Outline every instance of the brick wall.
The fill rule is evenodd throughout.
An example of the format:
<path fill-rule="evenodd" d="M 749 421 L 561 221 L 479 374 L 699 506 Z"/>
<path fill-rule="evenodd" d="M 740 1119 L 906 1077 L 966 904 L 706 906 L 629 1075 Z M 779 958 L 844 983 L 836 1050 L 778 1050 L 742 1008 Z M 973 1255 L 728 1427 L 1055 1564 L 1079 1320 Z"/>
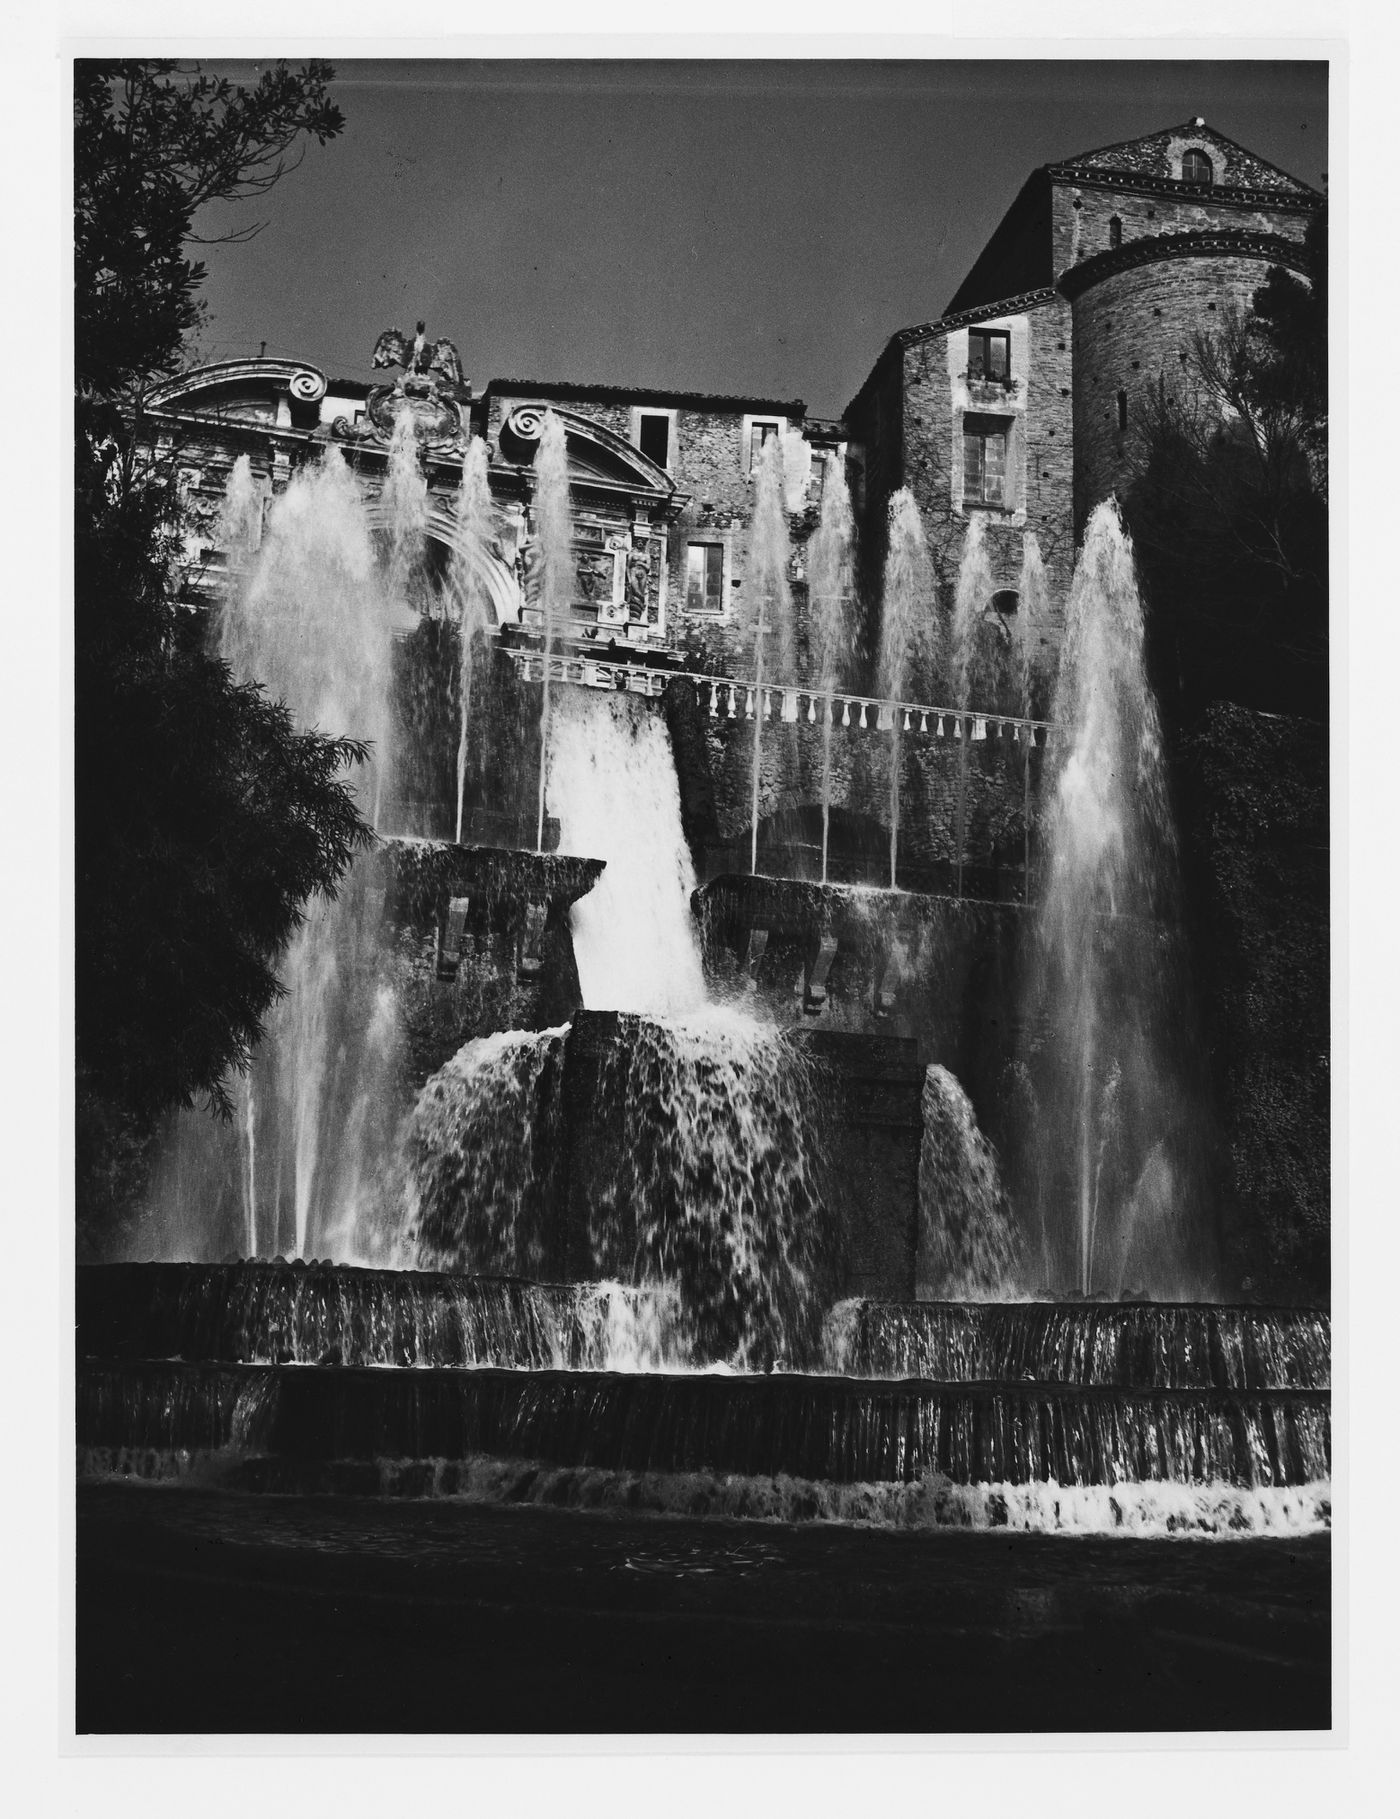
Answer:
<path fill-rule="evenodd" d="M 1053 672 L 1074 558 L 1073 515 L 1074 442 L 1071 307 L 1058 296 L 1017 317 L 984 319 L 1013 328 L 1013 373 L 1023 386 L 1013 405 L 1017 426 L 1017 488 L 1011 512 L 983 514 L 994 583 L 998 588 L 1019 588 L 1026 529 L 1036 532 L 1051 592 L 1051 615 L 1033 634 L 1038 664 L 1047 676 Z M 933 333 L 905 351 L 902 426 L 906 476 L 924 521 L 944 597 L 945 633 L 969 520 L 961 500 L 961 395 L 954 369 L 965 369 L 966 329 Z"/>
<path fill-rule="evenodd" d="M 1168 386 L 1181 383 L 1182 350 L 1189 350 L 1194 334 L 1216 323 L 1229 305 L 1245 311 L 1270 266 L 1267 257 L 1210 256 L 1190 259 L 1169 259 L 1111 274 L 1089 288 L 1073 305 L 1075 496 L 1076 523 L 1082 525 L 1092 507 L 1128 481 L 1144 391 L 1162 377 Z M 1119 429 L 1118 392 L 1127 394 L 1127 428 Z"/>
<path fill-rule="evenodd" d="M 1115 215 L 1121 222 L 1123 242 L 1172 232 L 1217 230 L 1268 232 L 1302 240 L 1312 210 L 1302 207 L 1290 207 L 1283 197 L 1276 206 L 1233 202 L 1219 193 L 1139 195 L 1088 184 L 1055 184 L 1052 206 L 1052 265 L 1056 279 L 1075 264 L 1111 248 L 1110 222 Z"/>

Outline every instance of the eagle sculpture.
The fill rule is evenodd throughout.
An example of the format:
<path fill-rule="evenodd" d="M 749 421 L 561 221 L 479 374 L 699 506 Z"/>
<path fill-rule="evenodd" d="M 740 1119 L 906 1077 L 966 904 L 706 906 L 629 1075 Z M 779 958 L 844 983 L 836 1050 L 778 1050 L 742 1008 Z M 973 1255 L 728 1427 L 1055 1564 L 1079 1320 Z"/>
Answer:
<path fill-rule="evenodd" d="M 404 366 L 407 375 L 436 375 L 451 388 L 464 388 L 465 379 L 458 351 L 453 343 L 444 338 L 432 343 L 427 343 L 424 322 L 418 321 L 415 336 L 411 339 L 395 328 L 386 331 L 379 336 L 372 358 L 372 367 L 377 368 Z"/>

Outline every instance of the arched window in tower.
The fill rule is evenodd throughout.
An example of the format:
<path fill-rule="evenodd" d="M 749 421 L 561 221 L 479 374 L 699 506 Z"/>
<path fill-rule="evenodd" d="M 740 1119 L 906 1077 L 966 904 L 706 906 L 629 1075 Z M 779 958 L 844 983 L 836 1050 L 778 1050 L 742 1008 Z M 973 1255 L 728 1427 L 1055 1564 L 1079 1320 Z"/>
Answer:
<path fill-rule="evenodd" d="M 1109 225 L 1110 248 L 1119 248 L 1122 243 L 1122 219 L 1115 215 L 1110 218 Z"/>
<path fill-rule="evenodd" d="M 1213 168 L 1210 158 L 1202 151 L 1195 149 L 1184 152 L 1182 163 L 1182 181 L 1189 183 L 1208 185 L 1213 181 Z"/>

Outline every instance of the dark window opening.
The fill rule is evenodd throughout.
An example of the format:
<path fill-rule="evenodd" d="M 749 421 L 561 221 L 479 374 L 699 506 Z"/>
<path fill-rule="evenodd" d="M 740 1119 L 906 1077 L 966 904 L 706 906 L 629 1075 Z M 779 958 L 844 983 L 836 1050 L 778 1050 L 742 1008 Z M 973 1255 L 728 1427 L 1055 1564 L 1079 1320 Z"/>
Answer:
<path fill-rule="evenodd" d="M 964 419 L 963 439 L 964 451 L 963 503 L 1004 507 L 1007 503 L 1007 457 L 1008 427 L 1006 423 L 969 417 Z"/>
<path fill-rule="evenodd" d="M 1126 430 L 1128 423 L 1128 397 L 1126 391 L 1120 390 L 1117 394 L 1117 416 L 1118 428 L 1120 432 Z"/>
<path fill-rule="evenodd" d="M 1208 155 L 1198 150 L 1189 150 L 1183 155 L 1182 168 L 1182 178 L 1185 182 L 1197 184 L 1210 184 L 1213 179 L 1213 167 Z"/>
<path fill-rule="evenodd" d="M 723 610 L 723 545 L 691 543 L 687 548 L 686 608 L 688 612 L 702 612 L 717 613 Z"/>
<path fill-rule="evenodd" d="M 1010 332 L 1005 330 L 985 330 L 975 329 L 969 331 L 969 355 L 968 378 L 1005 382 L 1010 376 Z"/>
<path fill-rule="evenodd" d="M 764 448 L 770 440 L 776 439 L 779 433 L 779 425 L 775 422 L 758 422 L 751 425 L 750 440 L 750 466 L 755 466 L 759 462 Z"/>
<path fill-rule="evenodd" d="M 667 415 L 656 413 L 641 413 L 639 421 L 638 446 L 643 454 L 661 466 L 666 466 L 669 459 L 669 442 L 670 420 Z"/>
<path fill-rule="evenodd" d="M 1119 248 L 1122 243 L 1122 219 L 1115 215 L 1109 220 L 1109 239 L 1111 248 Z"/>
<path fill-rule="evenodd" d="M 992 607 L 1000 614 L 1004 616 L 1014 615 L 1018 611 L 1019 595 L 1017 590 L 1008 588 L 995 591 L 991 598 Z"/>

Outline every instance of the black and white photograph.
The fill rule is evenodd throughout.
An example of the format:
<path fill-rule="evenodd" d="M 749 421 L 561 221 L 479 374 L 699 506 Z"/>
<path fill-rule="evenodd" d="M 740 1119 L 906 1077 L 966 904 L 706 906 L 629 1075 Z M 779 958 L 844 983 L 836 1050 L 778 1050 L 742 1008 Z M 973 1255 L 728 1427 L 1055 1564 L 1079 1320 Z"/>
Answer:
<path fill-rule="evenodd" d="M 666 53 L 287 54 L 79 46 L 64 64 L 72 104 L 72 1395 L 71 1730 L 81 1746 L 357 1738 L 911 1743 L 1327 1741 L 1342 1723 L 1334 1555 L 1336 539 L 1329 487 L 1338 70 L 1325 50 L 1279 40 L 1255 56 L 886 52 Z"/>

